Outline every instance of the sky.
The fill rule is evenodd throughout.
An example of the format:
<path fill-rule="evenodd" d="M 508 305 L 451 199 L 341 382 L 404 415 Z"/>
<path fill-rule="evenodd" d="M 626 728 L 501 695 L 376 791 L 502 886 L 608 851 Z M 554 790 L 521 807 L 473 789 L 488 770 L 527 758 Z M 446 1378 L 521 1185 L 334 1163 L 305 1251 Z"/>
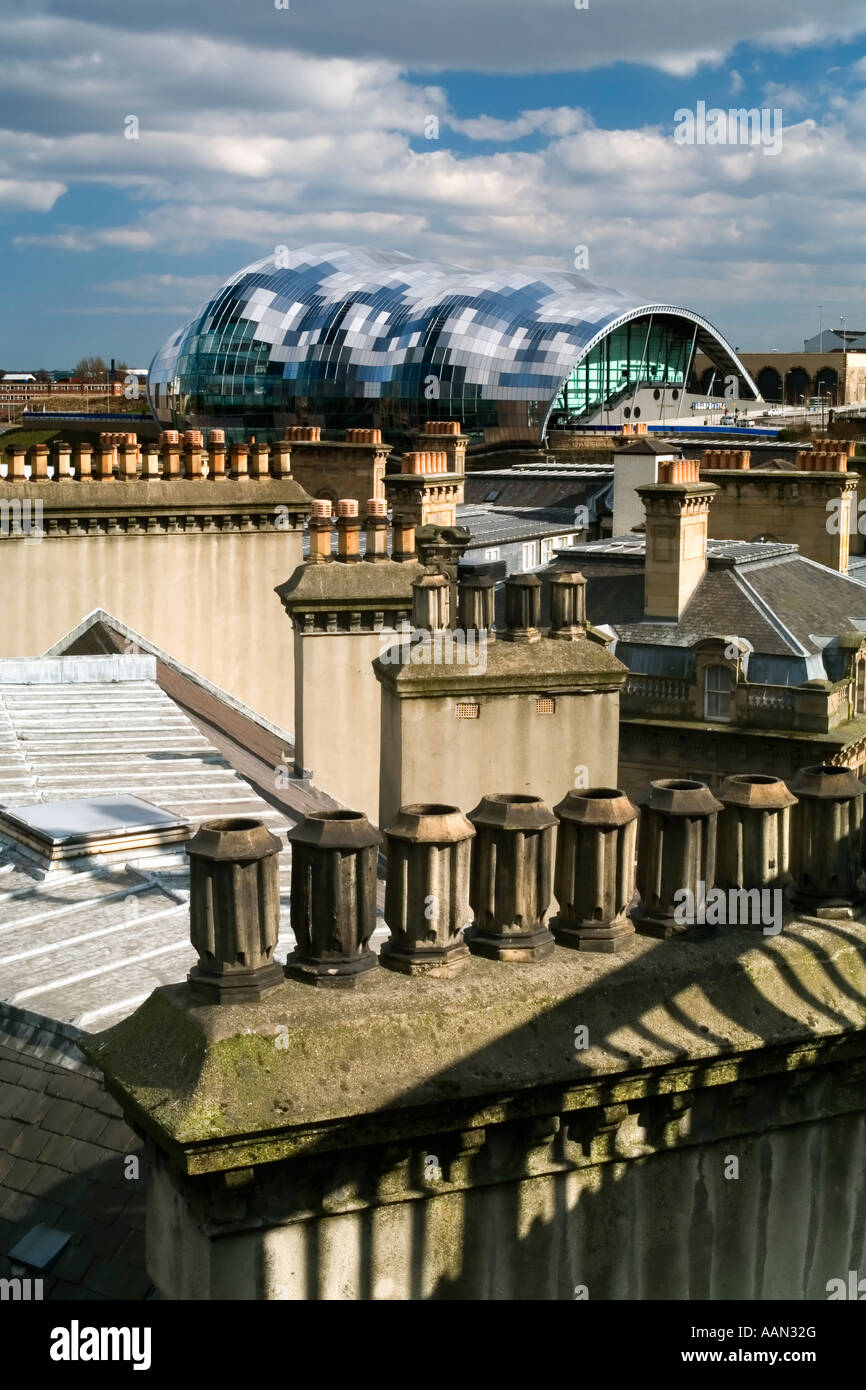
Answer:
<path fill-rule="evenodd" d="M 582 272 L 600 283 L 698 311 L 742 351 L 796 350 L 823 325 L 866 329 L 863 283 L 866 175 L 866 3 L 862 0 L 723 0 L 206 0 L 156 0 L 125 6 L 112 0 L 0 0 L 0 370 L 70 367 L 92 353 L 146 367 L 162 342 L 240 268 L 284 245 L 335 242 L 386 248 L 465 266 L 541 265 Z M 705 107 L 766 109 L 764 144 L 738 144 L 730 122 L 715 125 L 722 143 L 684 143 L 685 117 Z"/>

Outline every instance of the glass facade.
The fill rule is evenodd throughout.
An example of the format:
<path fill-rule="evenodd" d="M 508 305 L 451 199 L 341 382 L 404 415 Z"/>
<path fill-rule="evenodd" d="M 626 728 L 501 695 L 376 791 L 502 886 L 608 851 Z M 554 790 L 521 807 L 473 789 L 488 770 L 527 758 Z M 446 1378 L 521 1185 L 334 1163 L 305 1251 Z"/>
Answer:
<path fill-rule="evenodd" d="M 694 326 L 676 317 L 653 314 L 636 319 L 611 331 L 573 368 L 554 401 L 554 412 L 562 411 L 571 419 L 578 419 L 604 406 L 612 407 L 641 386 L 685 386 L 691 365 Z"/>
<path fill-rule="evenodd" d="M 636 379 L 634 372 L 683 380 L 694 343 L 727 370 L 740 369 L 729 348 L 709 324 L 686 311 L 649 304 L 594 284 L 581 275 L 527 267 L 486 273 L 414 260 L 401 254 L 329 245 L 278 251 L 236 274 L 156 355 L 149 372 L 148 393 L 153 414 L 165 428 L 225 428 L 228 439 L 280 437 L 287 424 L 318 424 L 326 431 L 366 425 L 381 428 L 386 439 L 399 443 L 431 419 L 458 419 L 470 435 L 495 426 L 518 439 L 541 436 L 553 408 L 582 411 Z"/>

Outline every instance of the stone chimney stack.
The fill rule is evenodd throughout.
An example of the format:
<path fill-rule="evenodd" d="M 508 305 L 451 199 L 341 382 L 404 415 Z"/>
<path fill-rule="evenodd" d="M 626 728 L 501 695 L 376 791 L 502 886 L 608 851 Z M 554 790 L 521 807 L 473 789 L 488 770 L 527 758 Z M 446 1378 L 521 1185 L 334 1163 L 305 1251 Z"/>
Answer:
<path fill-rule="evenodd" d="M 505 629 L 502 635 L 506 641 L 531 644 L 540 640 L 542 582 L 536 575 L 523 574 L 510 577 L 505 584 Z"/>
<path fill-rule="evenodd" d="M 586 638 L 586 581 L 583 575 L 575 571 L 553 575 L 551 580 L 550 597 L 551 624 L 549 634 L 550 638 L 571 641 L 580 640 Z"/>
<path fill-rule="evenodd" d="M 646 509 L 645 616 L 673 621 L 678 621 L 706 571 L 709 508 L 718 489 L 715 484 L 699 482 L 699 462 L 693 460 L 676 460 L 659 465 L 659 483 L 637 488 Z"/>
<path fill-rule="evenodd" d="M 423 574 L 412 583 L 412 625 L 415 630 L 440 631 L 448 628 L 450 623 L 450 582 L 447 576 L 440 574 Z"/>
<path fill-rule="evenodd" d="M 480 575 L 469 575 L 458 579 L 458 615 L 457 628 L 465 632 L 486 633 L 488 641 L 494 638 L 493 628 L 495 621 L 495 581 L 492 576 Z"/>

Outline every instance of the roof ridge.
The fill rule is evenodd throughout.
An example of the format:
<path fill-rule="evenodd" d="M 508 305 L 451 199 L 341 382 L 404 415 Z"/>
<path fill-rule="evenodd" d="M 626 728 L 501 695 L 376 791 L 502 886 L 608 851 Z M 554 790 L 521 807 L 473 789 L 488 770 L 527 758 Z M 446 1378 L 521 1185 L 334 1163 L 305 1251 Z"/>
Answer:
<path fill-rule="evenodd" d="M 799 641 L 792 632 L 782 621 L 770 606 L 755 589 L 745 576 L 738 572 L 737 567 L 733 567 L 730 572 L 735 583 L 742 589 L 746 596 L 762 614 L 779 636 L 789 643 L 794 654 L 807 658 L 811 654 Z"/>

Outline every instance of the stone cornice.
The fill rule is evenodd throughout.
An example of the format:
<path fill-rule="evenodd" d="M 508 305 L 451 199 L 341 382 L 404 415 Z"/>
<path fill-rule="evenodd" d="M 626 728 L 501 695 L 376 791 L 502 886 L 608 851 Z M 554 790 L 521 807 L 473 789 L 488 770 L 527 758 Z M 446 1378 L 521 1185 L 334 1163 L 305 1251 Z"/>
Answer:
<path fill-rule="evenodd" d="M 792 1086 L 792 1074 L 846 1057 L 866 1057 L 866 926 L 861 915 L 853 921 L 788 918 L 779 936 L 729 926 L 707 941 L 671 945 L 638 934 L 619 955 L 575 953 L 558 946 L 543 968 L 514 968 L 473 956 L 462 975 L 448 982 L 375 970 L 355 992 L 314 990 L 288 979 L 255 1004 L 208 1007 L 195 1004 L 187 984 L 161 987 L 128 1019 L 81 1045 L 106 1074 L 107 1089 L 120 1101 L 128 1118 L 155 1141 L 180 1171 L 202 1174 L 382 1141 L 471 1130 L 535 1114 L 572 1114 L 603 1105 L 633 1106 L 644 1098 L 695 1094 L 747 1078 L 780 1075 Z M 586 1029 L 586 1047 L 574 1045 L 577 1024 Z"/>
<path fill-rule="evenodd" d="M 616 691 L 622 687 L 628 675 L 627 668 L 603 646 L 593 642 L 566 642 L 545 638 L 533 643 L 515 643 L 499 637 L 493 641 L 475 640 L 471 661 L 424 659 L 422 650 L 412 659 L 412 646 L 409 642 L 408 659 L 374 660 L 373 668 L 378 680 L 400 698 L 431 698 L 454 695 L 464 699 L 494 695 Z M 480 664 L 474 652 L 483 645 L 484 662 Z"/>
<path fill-rule="evenodd" d="M 36 502 L 40 505 L 44 536 L 133 535 L 239 531 L 285 531 L 302 529 L 312 504 L 308 494 L 292 479 L 155 480 L 131 481 L 109 480 L 105 482 L 60 481 L 0 482 L 0 502 L 30 504 L 31 516 Z M 18 539 L 14 529 L 3 538 Z"/>

